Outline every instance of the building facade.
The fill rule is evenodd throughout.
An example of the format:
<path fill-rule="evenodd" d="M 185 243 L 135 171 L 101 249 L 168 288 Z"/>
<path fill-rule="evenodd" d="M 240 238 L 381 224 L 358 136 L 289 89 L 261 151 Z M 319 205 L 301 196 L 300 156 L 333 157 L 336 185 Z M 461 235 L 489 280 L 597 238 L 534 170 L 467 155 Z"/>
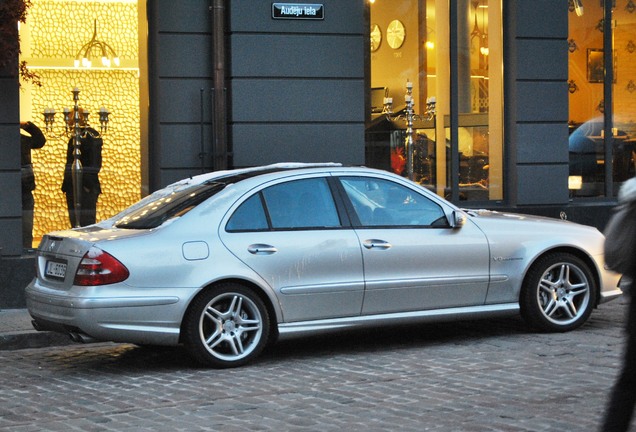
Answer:
<path fill-rule="evenodd" d="M 134 1 L 34 0 L 26 23 L 19 31 L 23 58 L 40 77 L 42 87 L 20 83 L 12 66 L 0 73 L 0 144 L 4 155 L 0 162 L 0 307 L 23 307 L 23 288 L 33 276 L 33 254 L 22 245 L 21 171 L 19 121 L 31 120 L 46 132 L 48 144 L 32 153 L 36 179 L 33 247 L 44 232 L 68 228 L 68 213 L 60 185 L 68 137 L 60 113 L 47 130 L 42 112 L 73 105 L 71 89 L 79 88 L 79 103 L 94 114 L 105 106 L 110 114 L 103 142 L 98 218 L 108 218 L 146 194 L 179 179 L 207 171 L 288 161 L 329 162 L 377 167 L 403 174 L 463 206 L 559 217 L 602 228 L 615 201 L 617 187 L 633 173 L 632 142 L 636 107 L 630 104 L 636 76 L 630 77 L 634 35 L 631 0 L 617 0 L 614 6 L 598 0 L 569 1 L 541 0 L 326 0 L 316 3 L 289 3 L 255 0 Z M 98 67 L 76 66 L 90 41 L 102 40 L 116 52 L 117 63 Z"/>

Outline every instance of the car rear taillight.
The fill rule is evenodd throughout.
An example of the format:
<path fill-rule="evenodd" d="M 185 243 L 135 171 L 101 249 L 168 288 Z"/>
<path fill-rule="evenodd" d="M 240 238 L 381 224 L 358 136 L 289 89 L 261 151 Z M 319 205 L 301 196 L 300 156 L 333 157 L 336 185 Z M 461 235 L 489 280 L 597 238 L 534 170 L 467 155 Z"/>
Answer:
<path fill-rule="evenodd" d="M 83 257 L 80 263 L 74 279 L 74 284 L 81 286 L 93 286 L 111 284 L 124 281 L 129 275 L 128 269 L 119 261 L 111 255 L 96 247 L 92 247 Z"/>

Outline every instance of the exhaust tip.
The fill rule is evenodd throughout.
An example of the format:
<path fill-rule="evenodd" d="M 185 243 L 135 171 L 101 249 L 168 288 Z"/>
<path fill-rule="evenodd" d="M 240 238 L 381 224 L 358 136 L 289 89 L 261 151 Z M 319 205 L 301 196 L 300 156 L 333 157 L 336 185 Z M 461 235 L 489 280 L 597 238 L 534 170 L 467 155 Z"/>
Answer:
<path fill-rule="evenodd" d="M 96 342 L 97 340 L 85 334 L 77 332 L 70 332 L 69 335 L 72 341 L 79 343 L 83 343 L 83 344 Z"/>
<path fill-rule="evenodd" d="M 43 331 L 41 325 L 35 320 L 31 320 L 31 323 L 33 327 L 36 331 Z"/>

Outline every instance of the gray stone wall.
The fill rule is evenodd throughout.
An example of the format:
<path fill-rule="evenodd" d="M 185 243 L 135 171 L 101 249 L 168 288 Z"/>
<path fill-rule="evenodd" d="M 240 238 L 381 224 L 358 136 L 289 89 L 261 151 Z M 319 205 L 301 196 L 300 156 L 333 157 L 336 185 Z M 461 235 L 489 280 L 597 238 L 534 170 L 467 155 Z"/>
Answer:
<path fill-rule="evenodd" d="M 368 36 L 363 2 L 328 0 L 321 2 L 324 6 L 324 20 L 272 19 L 271 1 L 230 1 L 229 33 L 230 53 L 230 124 L 235 166 L 247 166 L 284 161 L 323 162 L 341 162 L 347 164 L 364 164 L 364 145 L 365 49 Z"/>
<path fill-rule="evenodd" d="M 210 170 L 211 138 L 212 38 L 211 12 L 208 0 L 193 0 L 186 2 L 175 2 L 171 0 L 155 0 L 147 3 L 148 24 L 149 88 L 150 97 L 149 106 L 149 186 L 152 191 L 185 177 L 198 174 L 203 170 Z M 209 156 L 201 161 L 199 153 L 205 153 Z"/>
<path fill-rule="evenodd" d="M 568 59 L 567 55 L 568 9 L 563 3 L 550 0 L 514 0 L 504 2 L 504 30 L 506 86 L 505 90 L 506 130 L 506 144 L 508 168 L 506 179 L 507 200 L 509 204 L 523 206 L 532 205 L 563 204 L 568 202 L 567 178 L 568 174 L 568 90 L 567 85 Z"/>
<path fill-rule="evenodd" d="M 0 127 L 0 256 L 16 256 L 22 253 L 21 212 L 20 134 L 19 123 L 19 88 L 17 76 L 17 58 L 16 66 L 11 70 L 0 70 Z"/>

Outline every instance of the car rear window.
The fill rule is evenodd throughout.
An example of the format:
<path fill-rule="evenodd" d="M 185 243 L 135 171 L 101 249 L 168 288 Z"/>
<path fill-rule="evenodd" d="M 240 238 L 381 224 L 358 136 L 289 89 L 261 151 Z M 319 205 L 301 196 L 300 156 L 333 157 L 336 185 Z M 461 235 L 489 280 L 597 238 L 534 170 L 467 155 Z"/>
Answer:
<path fill-rule="evenodd" d="M 125 229 L 150 229 L 158 227 L 166 221 L 170 219 L 184 215 L 193 208 L 217 193 L 226 187 L 226 182 L 209 182 L 178 190 L 149 202 L 143 206 L 127 214 L 115 223 L 115 227 Z"/>

